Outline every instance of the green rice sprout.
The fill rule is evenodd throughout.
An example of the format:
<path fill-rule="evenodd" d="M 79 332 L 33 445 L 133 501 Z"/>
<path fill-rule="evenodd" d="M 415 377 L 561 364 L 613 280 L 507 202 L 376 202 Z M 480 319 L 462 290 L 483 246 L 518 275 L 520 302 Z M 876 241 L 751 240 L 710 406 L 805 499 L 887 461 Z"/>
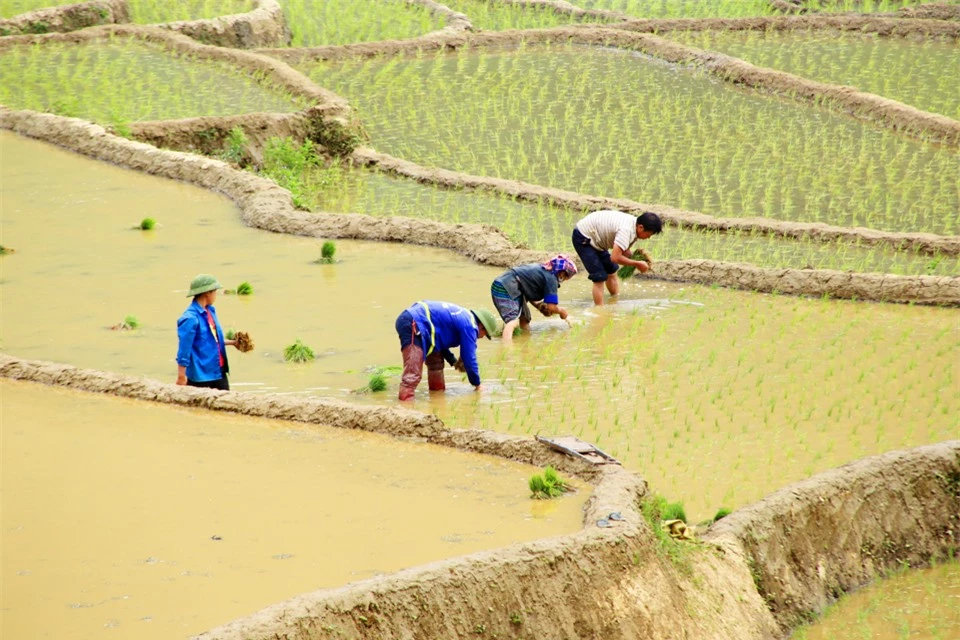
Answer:
<path fill-rule="evenodd" d="M 551 466 L 547 466 L 542 474 L 536 474 L 530 477 L 528 484 L 533 499 L 549 499 L 559 497 L 564 493 L 572 490 L 566 482 L 560 478 L 555 469 Z"/>
<path fill-rule="evenodd" d="M 142 219 L 137 228 L 141 230 L 151 230 L 155 228 L 156 224 L 156 220 L 150 217 L 146 217 Z"/>
<path fill-rule="evenodd" d="M 119 329 L 127 330 L 131 330 L 136 329 L 140 327 L 140 323 L 136 316 L 132 315 L 126 315 L 123 320 L 123 322 L 118 325 Z"/>
<path fill-rule="evenodd" d="M 371 392 L 378 392 L 383 391 L 387 388 L 387 384 L 385 376 L 379 373 L 371 375 L 367 385 Z"/>
<path fill-rule="evenodd" d="M 232 327 L 225 332 L 225 337 L 227 340 L 231 340 L 235 339 L 236 335 L 236 332 Z"/>
<path fill-rule="evenodd" d="M 335 242 L 328 240 L 321 245 L 321 257 L 317 262 L 321 264 L 331 264 L 335 262 L 336 246 Z"/>
<path fill-rule="evenodd" d="M 713 522 L 718 521 L 730 514 L 733 511 L 727 507 L 720 507 L 713 518 Z"/>
<path fill-rule="evenodd" d="M 295 342 L 284 349 L 283 355 L 285 361 L 299 363 L 306 362 L 315 359 L 315 353 L 310 347 L 302 343 L 301 339 L 297 338 Z"/>
<path fill-rule="evenodd" d="M 251 284 L 247 281 L 243 281 L 237 286 L 236 291 L 236 295 L 251 295 L 253 292 L 253 288 Z"/>

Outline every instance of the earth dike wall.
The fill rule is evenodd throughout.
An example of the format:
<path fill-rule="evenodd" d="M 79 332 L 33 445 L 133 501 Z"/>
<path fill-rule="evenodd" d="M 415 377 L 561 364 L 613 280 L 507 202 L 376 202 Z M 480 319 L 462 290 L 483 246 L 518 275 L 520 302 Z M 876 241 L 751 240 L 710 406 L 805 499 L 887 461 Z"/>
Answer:
<path fill-rule="evenodd" d="M 244 223 L 252 227 L 282 233 L 321 238 L 342 238 L 395 242 L 408 242 L 449 249 L 483 264 L 505 267 L 548 259 L 548 252 L 530 250 L 511 241 L 502 231 L 488 225 L 446 223 L 400 217 L 376 217 L 360 214 L 305 213 L 294 208 L 290 193 L 270 180 L 236 168 L 219 160 L 182 152 L 162 150 L 148 144 L 114 136 L 100 126 L 82 120 L 28 111 L 17 111 L 0 107 L 0 127 L 98 159 L 136 170 L 181 181 L 222 193 L 238 205 Z M 655 277 L 670 280 L 714 284 L 757 291 L 798 294 L 864 300 L 954 306 L 960 306 L 960 276 L 905 276 L 797 269 L 770 269 L 724 262 L 688 260 L 655 262 Z"/>
<path fill-rule="evenodd" d="M 179 32 L 206 44 L 243 49 L 284 46 L 290 43 L 290 33 L 281 8 L 277 0 L 254 0 L 255 8 L 250 12 L 200 20 L 176 21 L 155 26 Z M 98 25 L 130 23 L 130 11 L 126 0 L 95 0 L 90 2 L 63 5 L 35 10 L 4 20 L 0 20 L 0 35 L 22 35 L 52 32 L 71 32 Z"/>

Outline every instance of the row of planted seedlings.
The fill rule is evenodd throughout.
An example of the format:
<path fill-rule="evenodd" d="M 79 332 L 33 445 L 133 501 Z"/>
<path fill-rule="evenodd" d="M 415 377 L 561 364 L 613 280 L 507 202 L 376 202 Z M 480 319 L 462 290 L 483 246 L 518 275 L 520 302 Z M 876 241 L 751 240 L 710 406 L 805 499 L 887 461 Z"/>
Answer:
<path fill-rule="evenodd" d="M 774 15 L 803 11 L 831 13 L 839 12 L 877 13 L 898 11 L 903 8 L 924 4 L 924 0 L 808 0 L 781 2 L 774 0 L 718 0 L 714 2 L 699 2 L 695 0 L 579 0 L 573 4 L 585 8 L 615 11 L 639 18 L 732 18 Z M 947 0 L 953 4 L 957 0 Z"/>
<path fill-rule="evenodd" d="M 701 49 L 716 51 L 742 59 L 758 66 L 771 68 L 827 83 L 849 86 L 907 104 L 922 110 L 940 114 L 956 119 L 960 118 L 960 101 L 956 89 L 960 81 L 960 72 L 956 63 L 958 45 L 955 37 L 892 38 L 862 33 L 840 32 L 828 29 L 801 31 L 781 31 L 770 29 L 744 31 L 716 30 L 695 32 L 672 31 L 664 37 Z"/>
<path fill-rule="evenodd" d="M 454 53 L 296 64 L 316 82 L 346 97 L 363 115 L 363 123 L 377 149 L 419 164 L 644 202 L 657 202 L 723 217 L 751 216 L 898 231 L 906 229 L 946 235 L 957 234 L 960 199 L 953 180 L 958 151 L 950 146 L 916 141 L 824 109 L 798 105 L 782 98 L 730 89 L 696 69 L 680 68 L 632 52 L 566 44 L 523 46 L 514 51 L 464 48 Z"/>

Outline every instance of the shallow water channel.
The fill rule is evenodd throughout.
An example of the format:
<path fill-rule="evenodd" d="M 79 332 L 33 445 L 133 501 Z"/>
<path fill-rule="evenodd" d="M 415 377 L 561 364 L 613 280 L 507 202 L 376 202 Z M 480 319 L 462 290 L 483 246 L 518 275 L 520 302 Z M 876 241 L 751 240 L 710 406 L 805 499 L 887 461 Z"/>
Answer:
<path fill-rule="evenodd" d="M 414 407 L 439 414 L 450 427 L 479 427 L 516 434 L 571 433 L 594 443 L 646 477 L 654 491 L 684 502 L 692 519 L 708 518 L 722 505 L 736 509 L 792 482 L 864 456 L 960 437 L 960 324 L 956 310 L 775 296 L 635 279 L 625 284 L 618 304 L 592 309 L 588 281 L 580 275 L 561 289 L 561 302 L 571 310 L 573 327 L 534 315 L 534 334 L 520 337 L 511 350 L 485 339 L 478 350 L 484 387 L 480 394 L 448 370 L 448 394 L 428 394 L 423 383 Z M 365 402 L 396 403 L 396 380 L 381 394 L 351 394 L 367 382 L 366 367 L 399 364 L 399 348 L 393 324 L 398 312 L 421 297 L 490 307 L 489 284 L 502 270 L 478 266 L 447 251 L 395 244 L 339 242 L 338 265 L 315 265 L 321 241 L 260 232 L 243 226 L 232 203 L 201 190 L 95 162 L 45 145 L 0 133 L 3 145 L 4 207 L 2 243 L 18 250 L 2 259 L 3 347 L 9 354 L 174 381 L 175 320 L 186 305 L 185 286 L 197 271 L 212 271 L 229 287 L 249 279 L 255 290 L 251 297 L 221 296 L 216 304 L 223 324 L 251 332 L 258 348 L 250 354 L 230 352 L 234 389 L 339 396 Z M 283 363 L 280 351 L 298 337 L 319 352 L 317 361 L 300 365 Z M 128 228 L 149 214 L 162 225 L 148 234 Z M 144 324 L 135 331 L 109 331 L 129 313 Z"/>
<path fill-rule="evenodd" d="M 502 460 L 360 432 L 193 410 L 0 379 L 3 408 L 2 451 L 2 561 L 3 607 L 0 634 L 3 638 L 135 638 L 145 640 L 183 638 L 303 592 L 346 583 L 440 559 L 579 530 L 586 489 L 553 501 L 530 501 L 526 481 L 536 468 Z"/>

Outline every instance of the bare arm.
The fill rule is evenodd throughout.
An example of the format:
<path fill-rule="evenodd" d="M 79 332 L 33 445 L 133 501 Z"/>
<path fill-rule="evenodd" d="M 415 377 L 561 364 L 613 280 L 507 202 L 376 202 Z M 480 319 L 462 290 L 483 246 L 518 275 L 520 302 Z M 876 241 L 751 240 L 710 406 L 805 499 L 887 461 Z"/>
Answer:
<path fill-rule="evenodd" d="M 176 382 L 176 384 L 182 386 L 187 384 L 186 370 L 185 366 L 178 365 L 178 372 Z"/>

